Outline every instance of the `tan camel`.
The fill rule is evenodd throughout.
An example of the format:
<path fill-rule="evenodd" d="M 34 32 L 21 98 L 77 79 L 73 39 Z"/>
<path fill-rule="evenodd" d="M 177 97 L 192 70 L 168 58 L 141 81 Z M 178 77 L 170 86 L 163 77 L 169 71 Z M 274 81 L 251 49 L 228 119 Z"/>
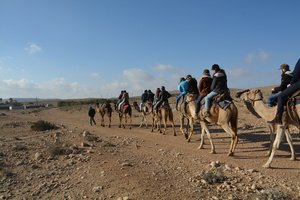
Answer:
<path fill-rule="evenodd" d="M 191 136 L 194 130 L 194 119 L 196 118 L 195 113 L 194 107 L 191 108 L 191 110 L 189 105 L 186 105 L 186 109 L 184 109 L 184 102 L 180 102 L 178 106 L 178 110 L 180 113 L 180 130 L 187 140 L 187 142 L 190 142 L 191 137 L 189 137 L 190 134 Z M 186 119 L 187 121 L 186 127 L 184 130 L 184 125 Z"/>
<path fill-rule="evenodd" d="M 172 110 L 168 102 L 163 102 L 159 108 L 157 114 L 156 111 L 153 111 L 153 116 L 152 131 L 153 131 L 155 124 L 160 128 L 158 128 L 160 132 L 161 133 L 163 133 L 165 135 L 167 124 L 167 120 L 169 120 L 171 122 L 173 130 L 173 135 L 176 136 L 175 125 L 174 126 L 173 114 Z M 162 121 L 164 125 L 164 129 L 162 131 L 161 128 L 161 123 Z"/>
<path fill-rule="evenodd" d="M 120 120 L 119 128 L 124 127 L 122 128 L 126 128 L 126 124 L 131 130 L 132 120 L 132 109 L 130 104 L 128 103 L 123 105 L 122 105 L 119 112 L 119 122 Z M 123 116 L 124 118 L 124 122 L 126 123 L 123 123 Z M 128 122 L 129 120 L 129 124 Z"/>
<path fill-rule="evenodd" d="M 292 124 L 298 126 L 300 125 L 296 122 L 296 125 L 294 122 L 293 118 L 292 120 L 286 112 L 283 116 L 283 125 L 278 125 L 270 123 L 268 123 L 267 122 L 270 133 L 270 145 L 269 154 L 268 152 L 269 157 L 268 161 L 262 166 L 268 168 L 269 168 L 275 153 L 276 149 L 278 149 L 282 135 L 285 134 L 288 143 L 291 151 L 291 156 L 290 160 L 295 160 L 296 158 L 294 149 L 292 143 L 292 139 L 290 133 L 288 129 L 288 125 Z M 263 100 L 263 96 L 261 90 L 257 89 L 252 89 L 254 90 L 247 90 L 237 93 L 237 97 L 241 98 L 243 100 L 247 107 L 249 111 L 255 115 L 255 113 L 265 120 L 265 122 L 270 121 L 274 118 L 276 110 L 276 107 L 271 107 L 271 108 L 264 104 Z M 275 130 L 277 133 L 275 140 L 274 142 L 274 136 Z M 300 110 L 299 108 L 299 112 L 300 114 Z"/>
<path fill-rule="evenodd" d="M 211 144 L 211 153 L 216 153 L 214 145 L 208 128 L 208 124 L 213 123 L 215 123 L 223 128 L 225 132 L 229 134 L 231 137 L 231 142 L 228 154 L 228 156 L 233 156 L 238 142 L 237 130 L 238 116 L 238 110 L 234 103 L 232 101 L 230 104 L 225 110 L 216 105 L 212 105 L 210 110 L 211 116 L 204 119 L 203 118 L 204 114 L 205 116 L 205 109 L 203 108 L 202 107 L 199 113 L 200 120 L 201 132 L 201 140 L 200 144 L 198 148 L 199 149 L 203 148 L 204 140 L 204 136 L 205 132 L 206 132 Z M 186 96 L 186 100 L 188 103 L 189 109 L 191 113 L 195 113 L 195 97 L 193 94 L 189 94 Z M 193 133 L 193 131 L 190 131 L 190 136 L 189 134 L 188 140 L 190 140 L 191 136 Z M 195 119 L 195 115 L 193 118 Z"/>
<path fill-rule="evenodd" d="M 96 103 L 96 109 L 98 113 L 99 111 L 101 118 L 101 122 L 100 126 L 101 126 L 105 127 L 104 118 L 105 115 L 109 116 L 108 117 L 109 122 L 108 126 L 110 129 L 111 125 L 111 120 L 112 112 L 112 108 L 109 102 L 107 102 L 102 104 Z"/>
<path fill-rule="evenodd" d="M 152 111 L 152 103 L 150 102 L 146 102 L 142 108 L 142 110 L 140 110 L 140 108 L 137 102 L 135 100 L 133 103 L 133 107 L 139 112 L 141 112 L 142 116 L 142 120 L 139 127 L 141 128 L 144 124 L 145 125 L 147 129 L 148 127 L 147 116 L 153 114 Z"/>

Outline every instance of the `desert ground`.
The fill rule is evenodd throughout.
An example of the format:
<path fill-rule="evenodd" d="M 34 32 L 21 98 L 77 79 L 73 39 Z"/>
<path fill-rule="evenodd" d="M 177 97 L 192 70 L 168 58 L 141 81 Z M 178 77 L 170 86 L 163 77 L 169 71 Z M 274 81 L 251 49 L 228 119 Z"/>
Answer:
<path fill-rule="evenodd" d="M 117 200 L 188 199 L 261 199 L 300 199 L 300 164 L 298 160 L 294 161 L 289 160 L 290 156 L 289 146 L 284 140 L 274 158 L 271 169 L 266 169 L 261 166 L 267 161 L 267 153 L 270 144 L 268 130 L 263 120 L 258 119 L 251 115 L 242 102 L 235 101 L 239 111 L 238 130 L 239 143 L 233 157 L 227 157 L 231 137 L 216 125 L 211 125 L 210 128 L 216 148 L 216 154 L 210 154 L 210 144 L 206 137 L 204 149 L 197 149 L 200 143 L 199 124 L 189 144 L 179 130 L 179 113 L 174 110 L 174 116 L 177 136 L 173 136 L 169 123 L 166 135 L 155 132 L 151 132 L 151 128 L 138 127 L 142 118 L 140 113 L 133 111 L 133 125 L 132 130 L 119 128 L 118 114 L 113 111 L 112 128 L 100 127 L 100 116 L 98 112 L 95 118 L 98 125 L 90 126 L 88 119 L 88 105 L 75 107 L 51 108 L 44 108 L 25 110 L 0 111 L 0 199 L 113 199 Z M 35 131 L 30 127 L 39 120 L 43 120 L 55 125 L 58 129 L 43 131 Z M 296 156 L 300 157 L 300 136 L 298 128 L 291 129 Z M 173 108 L 175 101 L 173 97 L 170 101 Z"/>

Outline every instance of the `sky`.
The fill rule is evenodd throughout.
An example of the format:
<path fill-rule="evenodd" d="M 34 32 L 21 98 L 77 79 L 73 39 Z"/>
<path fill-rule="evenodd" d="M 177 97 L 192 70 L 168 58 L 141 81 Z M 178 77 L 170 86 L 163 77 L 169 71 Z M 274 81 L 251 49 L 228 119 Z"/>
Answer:
<path fill-rule="evenodd" d="M 98 98 L 117 97 L 121 90 L 127 90 L 130 96 L 141 95 L 146 88 L 155 91 L 157 87 L 165 86 L 168 91 L 176 90 L 179 79 L 189 74 L 199 80 L 204 69 L 211 69 L 212 64 L 218 64 L 227 72 L 229 88 L 250 88 L 280 84 L 280 75 L 279 66 L 283 63 L 288 63 L 292 70 L 300 56 L 300 28 L 299 24 L 300 14 L 299 10 L 300 0 L 284 0 L 209 0 L 0 0 L 0 98 L 59 98 L 63 99 L 78 98 Z"/>

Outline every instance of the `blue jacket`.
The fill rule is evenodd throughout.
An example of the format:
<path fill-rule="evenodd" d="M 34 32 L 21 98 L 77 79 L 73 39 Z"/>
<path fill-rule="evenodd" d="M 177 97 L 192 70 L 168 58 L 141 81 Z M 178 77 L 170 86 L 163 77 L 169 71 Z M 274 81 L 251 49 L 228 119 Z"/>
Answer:
<path fill-rule="evenodd" d="M 189 81 L 185 80 L 181 82 L 180 83 L 178 86 L 178 90 L 182 93 L 186 94 L 188 91 L 188 82 Z"/>
<path fill-rule="evenodd" d="M 291 84 L 293 84 L 300 80 L 300 59 L 299 59 L 295 66 L 295 67 L 292 73 L 293 75 L 292 79 L 290 83 Z"/>

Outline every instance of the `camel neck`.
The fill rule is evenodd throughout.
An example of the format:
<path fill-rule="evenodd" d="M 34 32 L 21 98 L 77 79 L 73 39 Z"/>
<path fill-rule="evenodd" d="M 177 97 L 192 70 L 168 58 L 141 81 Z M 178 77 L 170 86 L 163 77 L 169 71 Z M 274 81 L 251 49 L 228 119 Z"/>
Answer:
<path fill-rule="evenodd" d="M 272 107 L 272 108 L 269 107 L 261 100 L 257 101 L 256 100 L 253 104 L 253 107 L 254 109 L 257 113 L 259 115 L 264 119 L 268 121 L 268 120 L 272 120 L 274 118 L 275 110 L 276 112 L 276 107 Z"/>

